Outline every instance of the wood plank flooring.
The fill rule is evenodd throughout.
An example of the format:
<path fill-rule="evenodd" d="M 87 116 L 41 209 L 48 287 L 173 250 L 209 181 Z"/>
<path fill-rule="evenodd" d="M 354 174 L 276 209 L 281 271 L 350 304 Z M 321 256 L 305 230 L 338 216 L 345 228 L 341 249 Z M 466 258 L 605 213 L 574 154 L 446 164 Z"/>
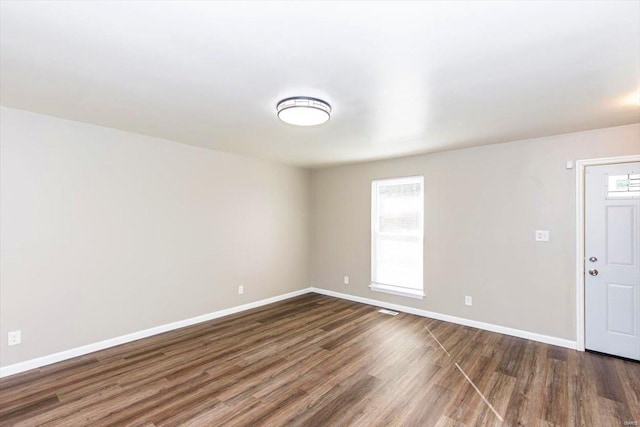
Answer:
<path fill-rule="evenodd" d="M 181 426 L 474 426 L 483 425 L 582 426 L 619 426 L 640 424 L 640 364 L 596 354 L 584 353 L 402 313 L 396 316 L 380 314 L 378 308 L 314 294 L 308 295 L 119 346 L 0 380 L 0 426 Z"/>

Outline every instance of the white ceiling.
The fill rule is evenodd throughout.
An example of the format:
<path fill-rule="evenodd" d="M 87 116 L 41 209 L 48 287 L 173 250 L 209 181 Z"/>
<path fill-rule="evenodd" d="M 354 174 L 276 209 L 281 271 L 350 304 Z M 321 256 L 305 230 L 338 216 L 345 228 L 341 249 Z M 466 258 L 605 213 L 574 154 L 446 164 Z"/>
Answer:
<path fill-rule="evenodd" d="M 190 144 L 311 167 L 451 149 L 640 122 L 638 98 L 640 67 L 640 2 L 357 2 L 231 2 L 1 2 L 0 100 L 3 105 L 164 138 Z M 320 97 L 332 104 L 334 112 L 330 122 L 315 128 L 297 128 L 281 123 L 276 116 L 276 101 L 294 95 Z"/>

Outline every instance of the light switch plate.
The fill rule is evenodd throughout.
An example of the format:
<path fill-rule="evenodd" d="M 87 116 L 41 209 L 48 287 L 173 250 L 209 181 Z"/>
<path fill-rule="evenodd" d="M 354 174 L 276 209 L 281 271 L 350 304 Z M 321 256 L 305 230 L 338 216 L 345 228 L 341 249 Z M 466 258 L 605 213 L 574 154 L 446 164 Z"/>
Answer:
<path fill-rule="evenodd" d="M 535 233 L 535 240 L 538 241 L 545 242 L 549 241 L 550 237 L 550 232 L 547 230 L 537 230 Z"/>

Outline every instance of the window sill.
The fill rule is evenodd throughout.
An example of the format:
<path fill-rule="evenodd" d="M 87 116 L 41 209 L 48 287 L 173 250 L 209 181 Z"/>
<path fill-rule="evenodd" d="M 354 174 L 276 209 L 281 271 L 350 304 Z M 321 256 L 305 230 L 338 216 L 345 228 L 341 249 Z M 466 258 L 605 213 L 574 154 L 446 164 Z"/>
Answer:
<path fill-rule="evenodd" d="M 414 290 L 376 283 L 373 283 L 369 286 L 372 291 L 385 293 L 394 295 L 407 297 L 417 299 L 423 299 L 425 295 L 422 290 Z"/>

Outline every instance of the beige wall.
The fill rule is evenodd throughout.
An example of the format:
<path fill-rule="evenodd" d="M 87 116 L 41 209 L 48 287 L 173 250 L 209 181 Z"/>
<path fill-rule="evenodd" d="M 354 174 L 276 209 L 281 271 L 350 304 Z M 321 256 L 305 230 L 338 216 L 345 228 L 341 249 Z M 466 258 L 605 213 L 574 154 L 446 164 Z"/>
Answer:
<path fill-rule="evenodd" d="M 0 297 L 0 364 L 4 366 L 98 341 L 304 288 L 309 285 L 310 173 L 305 170 L 105 128 L 9 109 L 1 108 L 0 245 L 1 254 Z M 21 329 L 23 344 L 7 348 L 7 331 Z M 237 295 L 238 284 L 245 286 L 245 295 Z"/>
<path fill-rule="evenodd" d="M 312 286 L 571 340 L 575 339 L 575 170 L 565 170 L 564 161 L 640 153 L 640 125 L 636 125 L 361 164 L 309 171 L 119 131 L 2 107 L 0 111 L 0 338 L 0 366 L 7 365 L 133 332 Z M 416 300 L 370 292 L 370 183 L 372 179 L 419 174 L 425 175 L 425 300 Z M 22 329 L 23 344 L 9 348 L 6 344 L 7 331 Z M 550 243 L 535 243 L 532 233 L 537 229 L 551 230 Z M 464 294 L 474 297 L 473 307 L 463 306 Z M 245 295 L 237 295 L 237 285 L 245 285 Z M 342 276 L 350 276 L 350 285 L 342 285 Z"/>
<path fill-rule="evenodd" d="M 565 170 L 565 161 L 640 153 L 640 125 L 626 126 L 531 140 L 317 170 L 312 175 L 312 207 L 313 211 L 312 256 L 313 285 L 326 289 L 566 339 L 575 340 L 575 169 Z M 425 230 L 424 283 L 426 296 L 422 301 L 370 291 L 370 184 L 373 179 L 420 174 L 425 176 Z M 551 241 L 547 243 L 534 242 L 534 233 L 536 229 L 550 230 Z M 464 295 L 473 296 L 473 307 L 464 306 Z M 350 276 L 350 285 L 342 285 L 344 275 Z"/>

